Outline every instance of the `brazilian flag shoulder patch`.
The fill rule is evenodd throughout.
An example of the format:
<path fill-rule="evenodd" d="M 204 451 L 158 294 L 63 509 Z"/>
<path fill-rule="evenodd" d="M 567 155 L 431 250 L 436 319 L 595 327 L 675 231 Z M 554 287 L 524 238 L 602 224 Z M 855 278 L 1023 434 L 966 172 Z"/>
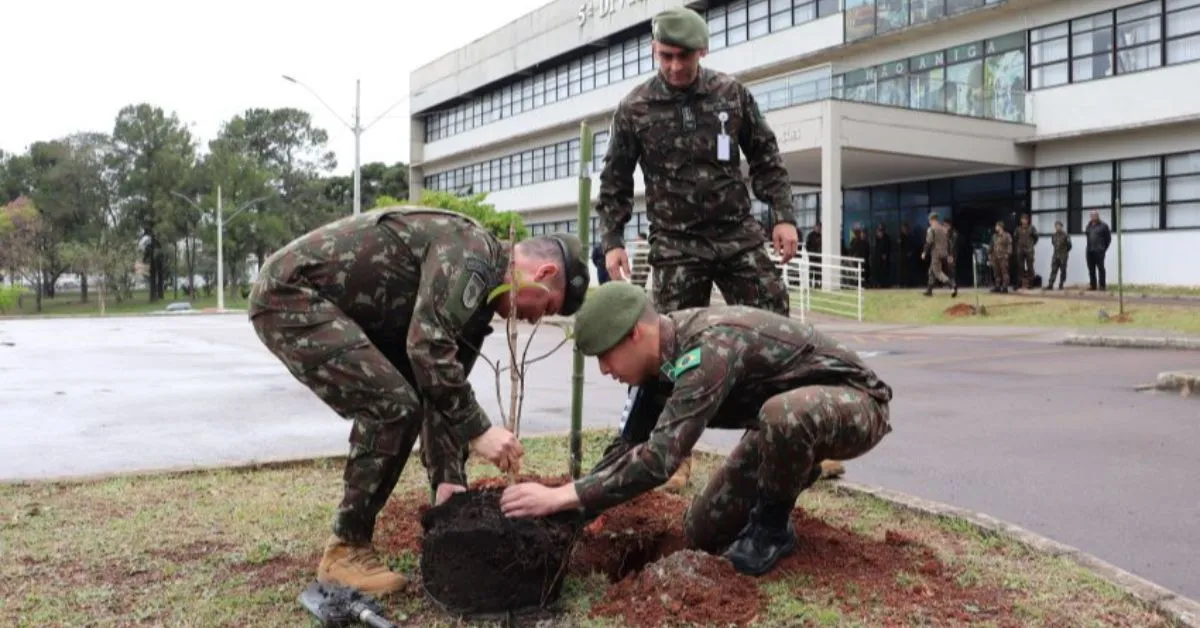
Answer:
<path fill-rule="evenodd" d="M 675 362 L 672 371 L 672 377 L 677 378 L 684 373 L 700 365 L 701 361 L 701 348 L 697 347 L 681 355 Z"/>

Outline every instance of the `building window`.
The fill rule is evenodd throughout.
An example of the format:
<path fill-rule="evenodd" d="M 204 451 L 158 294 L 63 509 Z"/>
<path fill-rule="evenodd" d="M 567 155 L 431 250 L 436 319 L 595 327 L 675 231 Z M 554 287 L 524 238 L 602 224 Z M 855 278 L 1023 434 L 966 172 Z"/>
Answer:
<path fill-rule="evenodd" d="M 594 134 L 593 139 L 593 156 L 591 168 L 593 172 L 598 172 L 603 169 L 604 163 L 608 148 L 610 133 L 609 131 L 602 131 Z"/>
<path fill-rule="evenodd" d="M 953 16 L 994 3 L 999 0 L 905 0 L 845 0 L 844 28 L 846 41 L 854 41 L 928 22 L 947 16 Z"/>
<path fill-rule="evenodd" d="M 1162 182 L 1161 171 L 1161 157 L 1152 157 L 1118 162 L 1118 197 L 1121 203 L 1121 216 L 1122 228 L 1126 230 L 1147 230 L 1160 228 L 1161 200 L 1160 194 Z"/>
<path fill-rule="evenodd" d="M 1166 33 L 1168 40 L 1166 52 L 1166 63 L 1171 64 L 1200 60 L 1200 0 L 1166 0 Z"/>
<path fill-rule="evenodd" d="M 1167 228 L 1192 227 L 1200 227 L 1200 151 L 1186 154 L 1168 156 L 1165 161 L 1165 190 L 1167 205 L 1165 215 Z"/>

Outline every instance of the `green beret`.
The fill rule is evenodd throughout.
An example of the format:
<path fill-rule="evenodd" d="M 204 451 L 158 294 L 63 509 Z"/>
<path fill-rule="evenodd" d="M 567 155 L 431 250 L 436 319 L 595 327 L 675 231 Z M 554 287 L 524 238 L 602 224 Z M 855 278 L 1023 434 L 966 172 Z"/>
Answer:
<path fill-rule="evenodd" d="M 684 7 L 679 7 L 665 10 L 656 15 L 652 21 L 653 40 L 669 45 L 676 46 L 690 50 L 707 49 L 709 42 L 709 33 L 707 23 L 704 18 L 695 11 Z"/>
<path fill-rule="evenodd" d="M 559 314 L 567 316 L 574 314 L 579 309 L 587 294 L 590 282 L 590 272 L 587 261 L 584 255 L 582 243 L 577 236 L 567 233 L 555 233 L 548 236 L 557 242 L 564 259 L 565 293 L 562 309 Z"/>
<path fill-rule="evenodd" d="M 601 286 L 594 291 L 575 315 L 574 334 L 577 347 L 585 356 L 597 356 L 612 348 L 625 338 L 633 328 L 648 302 L 648 298 L 645 290 L 631 283 L 623 281 L 611 281 Z"/>

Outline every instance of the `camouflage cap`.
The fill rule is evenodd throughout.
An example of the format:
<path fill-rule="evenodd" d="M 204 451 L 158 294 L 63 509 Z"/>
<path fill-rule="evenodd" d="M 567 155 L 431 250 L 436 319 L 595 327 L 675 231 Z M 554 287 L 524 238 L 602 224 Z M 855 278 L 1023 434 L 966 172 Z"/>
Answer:
<path fill-rule="evenodd" d="M 648 302 L 646 291 L 632 283 L 621 281 L 612 281 L 600 286 L 586 301 L 575 316 L 574 333 L 576 344 L 582 354 L 589 356 L 597 356 L 617 345 L 633 328 Z"/>
<path fill-rule="evenodd" d="M 652 31 L 654 40 L 664 44 L 675 46 L 690 50 L 706 49 L 709 44 L 709 32 L 706 20 L 695 11 L 684 7 L 677 7 L 662 11 L 655 16 L 652 21 Z"/>
<path fill-rule="evenodd" d="M 931 219 L 937 220 L 941 217 L 940 216 L 938 212 L 932 212 L 929 215 L 930 220 Z"/>
<path fill-rule="evenodd" d="M 565 293 L 562 309 L 558 314 L 565 315 L 571 315 L 578 311 L 587 294 L 590 282 L 590 272 L 581 241 L 575 235 L 567 233 L 556 233 L 547 235 L 558 243 L 564 259 Z"/>

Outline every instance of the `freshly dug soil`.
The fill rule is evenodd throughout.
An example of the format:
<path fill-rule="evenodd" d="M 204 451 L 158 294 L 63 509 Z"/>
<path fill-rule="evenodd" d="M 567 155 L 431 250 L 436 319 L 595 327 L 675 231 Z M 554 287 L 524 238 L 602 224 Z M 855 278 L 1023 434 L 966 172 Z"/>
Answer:
<path fill-rule="evenodd" d="M 945 309 L 945 314 L 952 317 L 960 317 L 973 315 L 975 311 L 972 305 L 961 302 Z"/>
<path fill-rule="evenodd" d="M 726 559 L 696 550 L 683 550 L 648 565 L 643 570 L 624 579 L 609 588 L 605 597 L 591 609 L 593 615 L 620 618 L 622 624 L 628 626 L 695 625 L 746 626 L 758 616 L 763 598 L 754 579 L 737 572 Z"/>
<path fill-rule="evenodd" d="M 645 565 L 685 548 L 686 544 L 682 529 L 682 513 L 686 510 L 687 501 L 681 497 L 659 491 L 651 491 L 604 513 L 585 528 L 583 536 L 576 545 L 571 564 L 571 574 L 583 576 L 596 572 L 605 574 L 611 582 L 617 582 L 629 574 L 641 570 Z"/>
<path fill-rule="evenodd" d="M 559 598 L 567 571 L 571 548 L 580 528 L 573 514 L 564 514 L 543 518 L 512 519 L 503 515 L 499 505 L 502 488 L 483 488 L 456 494 L 441 505 L 428 509 L 421 518 L 423 534 L 420 562 L 421 577 L 428 594 L 451 613 L 463 615 L 486 615 L 504 613 L 522 613 L 547 608 Z"/>

